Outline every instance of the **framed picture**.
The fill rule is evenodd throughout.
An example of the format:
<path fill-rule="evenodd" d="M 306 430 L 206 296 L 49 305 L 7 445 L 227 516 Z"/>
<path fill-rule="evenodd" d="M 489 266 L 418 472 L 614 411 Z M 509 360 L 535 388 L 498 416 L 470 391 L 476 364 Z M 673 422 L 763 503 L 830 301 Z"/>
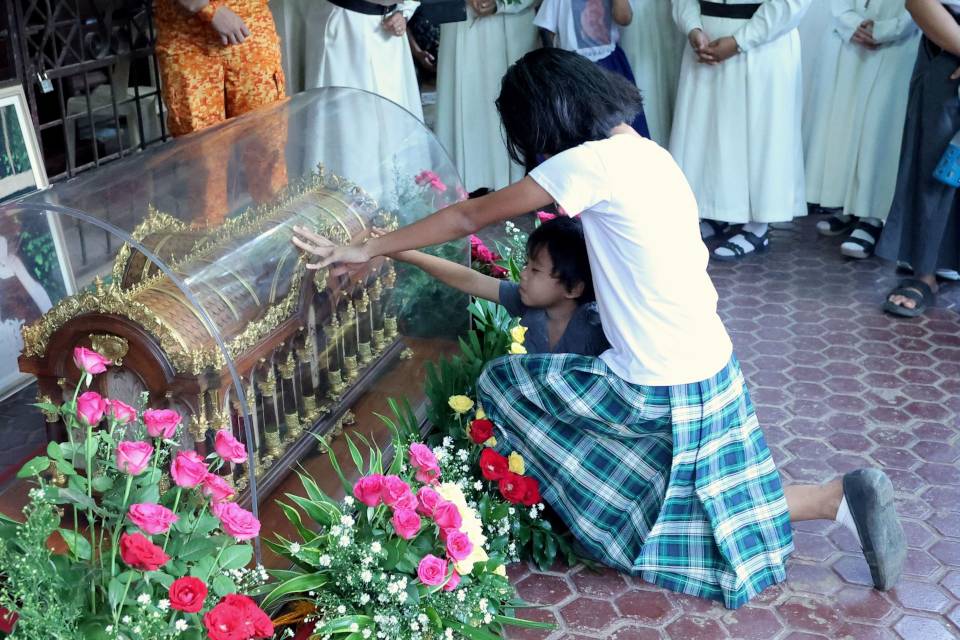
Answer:
<path fill-rule="evenodd" d="M 39 149 L 22 88 L 18 86 L 0 87 L 0 400 L 30 382 L 30 376 L 20 373 L 17 360 L 22 348 L 21 327 L 38 319 L 63 297 L 76 293 L 59 219 L 51 213 L 33 215 L 12 213 L 12 209 L 4 210 L 3 202 L 18 198 L 47 186 L 46 174 L 40 158 Z"/>
<path fill-rule="evenodd" d="M 0 87 L 0 202 L 1 202 L 47 187 L 47 179 L 23 89 L 20 85 Z"/>

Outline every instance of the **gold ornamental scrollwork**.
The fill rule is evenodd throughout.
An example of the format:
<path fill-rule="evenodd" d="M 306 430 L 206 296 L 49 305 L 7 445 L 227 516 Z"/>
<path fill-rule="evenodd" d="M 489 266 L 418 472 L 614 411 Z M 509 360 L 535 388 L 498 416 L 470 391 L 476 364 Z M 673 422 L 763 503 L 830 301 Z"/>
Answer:
<path fill-rule="evenodd" d="M 110 360 L 115 366 L 120 366 L 129 349 L 129 345 L 126 339 L 118 336 L 106 334 L 90 334 L 91 348 Z"/>

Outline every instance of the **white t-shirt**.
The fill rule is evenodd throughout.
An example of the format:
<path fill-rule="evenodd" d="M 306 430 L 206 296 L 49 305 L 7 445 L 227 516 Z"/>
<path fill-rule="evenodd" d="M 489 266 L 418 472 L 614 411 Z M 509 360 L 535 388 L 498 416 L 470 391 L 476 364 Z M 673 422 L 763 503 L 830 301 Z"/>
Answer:
<path fill-rule="evenodd" d="M 595 62 L 608 56 L 613 52 L 619 39 L 619 30 L 612 17 L 612 0 L 544 0 L 537 13 L 534 21 L 535 25 L 557 34 L 557 44 L 560 48 L 578 53 Z"/>
<path fill-rule="evenodd" d="M 619 134 L 607 139 L 586 143 L 553 156 L 532 171 L 530 177 L 548 192 L 567 215 L 581 215 L 601 320 L 611 348 L 600 356 L 616 375 L 634 384 L 666 386 L 698 382 L 716 375 L 730 360 L 733 345 L 716 310 L 718 295 L 707 273 L 708 252 L 700 237 L 697 202 L 681 170 L 666 150 L 635 134 Z"/>

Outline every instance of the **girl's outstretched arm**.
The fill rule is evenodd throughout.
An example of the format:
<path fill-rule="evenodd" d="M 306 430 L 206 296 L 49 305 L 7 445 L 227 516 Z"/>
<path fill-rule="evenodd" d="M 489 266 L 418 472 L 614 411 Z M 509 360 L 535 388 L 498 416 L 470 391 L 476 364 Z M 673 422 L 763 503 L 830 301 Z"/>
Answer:
<path fill-rule="evenodd" d="M 528 176 L 520 181 L 483 197 L 456 203 L 412 224 L 385 235 L 369 239 L 362 244 L 337 247 L 328 245 L 326 241 L 311 230 L 303 227 L 295 227 L 294 244 L 310 254 L 317 256 L 318 260 L 307 266 L 312 269 L 319 269 L 333 265 L 331 272 L 335 275 L 349 271 L 375 257 L 438 244 L 470 235 L 491 224 L 506 220 L 545 207 L 554 200 L 547 192 Z"/>

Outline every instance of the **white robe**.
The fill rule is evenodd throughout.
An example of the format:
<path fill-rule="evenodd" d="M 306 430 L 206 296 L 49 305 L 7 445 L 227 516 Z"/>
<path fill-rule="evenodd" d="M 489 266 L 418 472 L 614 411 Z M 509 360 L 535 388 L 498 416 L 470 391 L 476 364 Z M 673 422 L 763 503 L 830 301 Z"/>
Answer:
<path fill-rule="evenodd" d="M 422 121 L 423 113 L 413 58 L 406 35 L 396 36 L 383 29 L 381 16 L 363 14 L 341 8 L 325 0 L 310 0 L 306 15 L 307 38 L 304 50 L 305 60 L 305 88 L 335 86 L 361 89 L 384 97 L 398 104 Z"/>
<path fill-rule="evenodd" d="M 843 207 L 847 214 L 886 219 L 892 202 L 898 171 L 903 124 L 905 119 L 911 74 L 916 58 L 920 33 L 901 0 L 831 0 L 832 23 L 822 39 L 819 72 L 808 100 L 804 142 L 806 165 L 807 201 L 826 207 Z M 874 38 L 884 46 L 872 51 L 850 41 L 859 24 L 869 19 L 874 21 Z"/>
<path fill-rule="evenodd" d="M 808 96 L 813 86 L 814 81 L 819 72 L 818 63 L 822 55 L 821 46 L 824 32 L 830 29 L 832 20 L 830 6 L 830 0 L 813 0 L 809 9 L 798 26 L 801 43 L 804 86 L 804 95 Z"/>
<path fill-rule="evenodd" d="M 628 59 L 643 98 L 645 115 L 652 139 L 665 148 L 669 143 L 685 38 L 672 20 L 670 3 L 663 0 L 633 0 L 633 19 L 630 25 L 622 28 L 620 44 Z"/>
<path fill-rule="evenodd" d="M 806 214 L 801 128 L 802 92 L 800 45 L 796 27 L 812 0 L 766 0 L 750 21 L 701 16 L 698 0 L 673 0 L 674 19 L 684 34 L 701 27 L 711 40 L 733 35 L 743 51 L 715 67 L 699 63 L 689 43 L 685 48 L 669 149 L 687 177 L 699 202 L 701 217 L 733 223 L 787 221 Z M 727 4 L 745 4 L 740 0 L 731 1 Z"/>
<path fill-rule="evenodd" d="M 466 22 L 442 24 L 438 56 L 436 132 L 441 142 L 450 154 L 468 191 L 484 188 L 499 189 L 521 179 L 525 173 L 523 168 L 510 160 L 505 144 L 500 118 L 494 103 L 499 94 L 502 79 L 509 66 L 525 54 L 539 46 L 538 34 L 533 22 L 535 12 L 532 7 L 534 0 L 522 0 L 518 3 L 507 4 L 499 1 L 496 14 L 478 19 L 468 5 Z"/>
<path fill-rule="evenodd" d="M 269 3 L 280 39 L 287 94 L 294 95 L 303 91 L 306 87 L 305 78 L 307 30 L 306 14 L 309 7 L 317 2 L 317 0 L 270 0 Z"/>

